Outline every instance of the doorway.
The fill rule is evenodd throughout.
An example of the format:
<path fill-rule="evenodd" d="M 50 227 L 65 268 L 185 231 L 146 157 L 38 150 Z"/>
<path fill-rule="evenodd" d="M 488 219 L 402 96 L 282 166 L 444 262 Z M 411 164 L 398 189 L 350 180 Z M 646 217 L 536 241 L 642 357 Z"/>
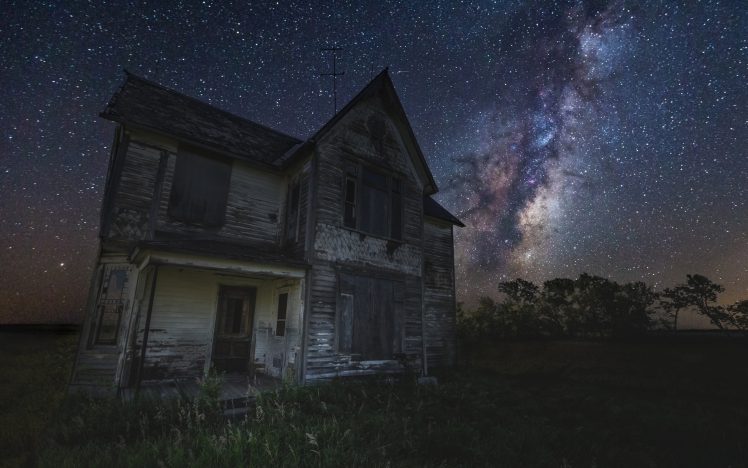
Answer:
<path fill-rule="evenodd" d="M 252 373 L 253 369 L 254 350 L 253 329 L 255 306 L 257 291 L 254 287 L 229 287 L 221 286 L 219 292 L 218 308 L 216 320 L 212 358 L 213 367 L 218 371 L 230 373 Z"/>

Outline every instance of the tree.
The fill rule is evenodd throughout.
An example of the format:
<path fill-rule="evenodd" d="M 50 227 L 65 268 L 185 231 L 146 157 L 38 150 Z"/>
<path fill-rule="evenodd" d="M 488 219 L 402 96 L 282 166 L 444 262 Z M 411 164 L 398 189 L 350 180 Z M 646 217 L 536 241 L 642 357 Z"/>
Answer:
<path fill-rule="evenodd" d="M 502 319 L 505 336 L 525 337 L 538 336 L 540 328 L 537 303 L 539 288 L 531 282 L 518 278 L 512 281 L 500 283 L 498 287 L 499 291 L 505 294 L 506 298 L 498 307 L 497 311 Z"/>
<path fill-rule="evenodd" d="M 730 323 L 743 332 L 748 332 L 748 299 L 737 302 L 731 305 L 727 308 L 730 315 Z"/>
<path fill-rule="evenodd" d="M 667 316 L 672 318 L 672 330 L 677 331 L 679 312 L 683 309 L 689 306 L 688 288 L 684 285 L 680 285 L 673 288 L 667 288 L 659 295 L 658 302 L 659 307 Z"/>
<path fill-rule="evenodd" d="M 556 278 L 544 282 L 539 305 L 539 312 L 541 324 L 546 333 L 552 336 L 557 336 L 565 333 L 574 334 L 573 327 L 568 327 L 567 318 L 574 314 L 571 310 L 574 302 L 575 285 L 574 280 L 567 278 Z"/>
<path fill-rule="evenodd" d="M 498 289 L 514 302 L 521 303 L 534 303 L 538 296 L 539 288 L 534 283 L 518 278 L 512 281 L 504 282 L 499 283 Z"/>
<path fill-rule="evenodd" d="M 650 287 L 642 282 L 633 282 L 619 286 L 615 296 L 614 302 L 609 309 L 610 324 L 610 334 L 621 337 L 640 335 L 646 332 L 651 326 L 652 305 L 656 302 L 656 295 Z"/>
<path fill-rule="evenodd" d="M 713 304 L 717 300 L 718 294 L 724 292 L 724 287 L 713 282 L 704 276 L 696 274 L 692 275 L 687 275 L 687 280 L 686 284 L 677 286 L 683 289 L 683 293 L 688 305 L 696 307 L 697 311 L 709 319 L 711 323 L 721 330 L 727 331 L 726 327 L 730 321 L 730 316 L 723 307 Z"/>

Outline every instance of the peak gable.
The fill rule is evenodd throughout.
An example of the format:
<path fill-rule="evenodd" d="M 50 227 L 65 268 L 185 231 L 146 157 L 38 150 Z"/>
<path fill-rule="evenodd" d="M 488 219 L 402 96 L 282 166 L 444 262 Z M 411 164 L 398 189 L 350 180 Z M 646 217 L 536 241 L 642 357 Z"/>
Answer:
<path fill-rule="evenodd" d="M 319 143 L 329 141 L 332 135 L 340 135 L 342 127 L 355 136 L 356 144 L 355 149 L 366 153 L 383 163 L 392 164 L 392 154 L 388 155 L 386 149 L 391 153 L 396 145 L 400 147 L 402 153 L 408 156 L 407 165 L 419 181 L 426 194 L 434 193 L 438 190 L 434 179 L 418 143 L 386 69 L 385 69 L 314 135 L 313 140 Z"/>

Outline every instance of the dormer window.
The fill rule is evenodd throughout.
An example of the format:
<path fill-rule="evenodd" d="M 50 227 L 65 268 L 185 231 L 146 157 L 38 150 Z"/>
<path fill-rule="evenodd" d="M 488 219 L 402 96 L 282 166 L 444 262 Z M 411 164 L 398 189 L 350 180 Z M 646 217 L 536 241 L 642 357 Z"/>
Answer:
<path fill-rule="evenodd" d="M 227 160 L 200 155 L 188 150 L 180 148 L 176 161 L 176 165 L 171 190 L 168 213 L 171 218 L 189 224 L 199 225 L 207 227 L 221 227 L 224 223 L 225 213 L 231 175 L 231 163 Z"/>
<path fill-rule="evenodd" d="M 345 181 L 344 192 L 343 223 L 346 227 L 381 237 L 387 237 L 398 240 L 402 239 L 402 184 L 401 179 L 365 166 L 353 166 L 348 169 Z"/>

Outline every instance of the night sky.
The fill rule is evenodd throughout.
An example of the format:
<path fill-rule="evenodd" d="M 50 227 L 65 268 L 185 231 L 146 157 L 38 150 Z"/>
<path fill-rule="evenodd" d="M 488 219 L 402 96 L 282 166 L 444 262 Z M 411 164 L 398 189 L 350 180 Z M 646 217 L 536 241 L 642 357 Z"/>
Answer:
<path fill-rule="evenodd" d="M 519 276 L 535 281 L 587 272 L 621 281 L 642 280 L 659 288 L 685 280 L 685 274 L 699 272 L 726 286 L 725 301 L 748 297 L 748 14 L 746 2 L 525 2 L 350 2 L 227 6 L 229 2 L 2 2 L 0 26 L 0 322 L 79 321 L 97 245 L 98 219 L 114 125 L 97 116 L 124 78 L 122 68 L 299 138 L 308 137 L 332 115 L 331 82 L 318 74 L 329 71 L 329 60 L 318 49 L 335 44 L 344 48 L 339 65 L 346 73 L 338 83 L 338 102 L 346 102 L 386 65 L 441 190 L 437 198 L 468 224 L 457 236 L 458 298 L 469 303 L 482 294 L 493 294 L 499 281 Z"/>

